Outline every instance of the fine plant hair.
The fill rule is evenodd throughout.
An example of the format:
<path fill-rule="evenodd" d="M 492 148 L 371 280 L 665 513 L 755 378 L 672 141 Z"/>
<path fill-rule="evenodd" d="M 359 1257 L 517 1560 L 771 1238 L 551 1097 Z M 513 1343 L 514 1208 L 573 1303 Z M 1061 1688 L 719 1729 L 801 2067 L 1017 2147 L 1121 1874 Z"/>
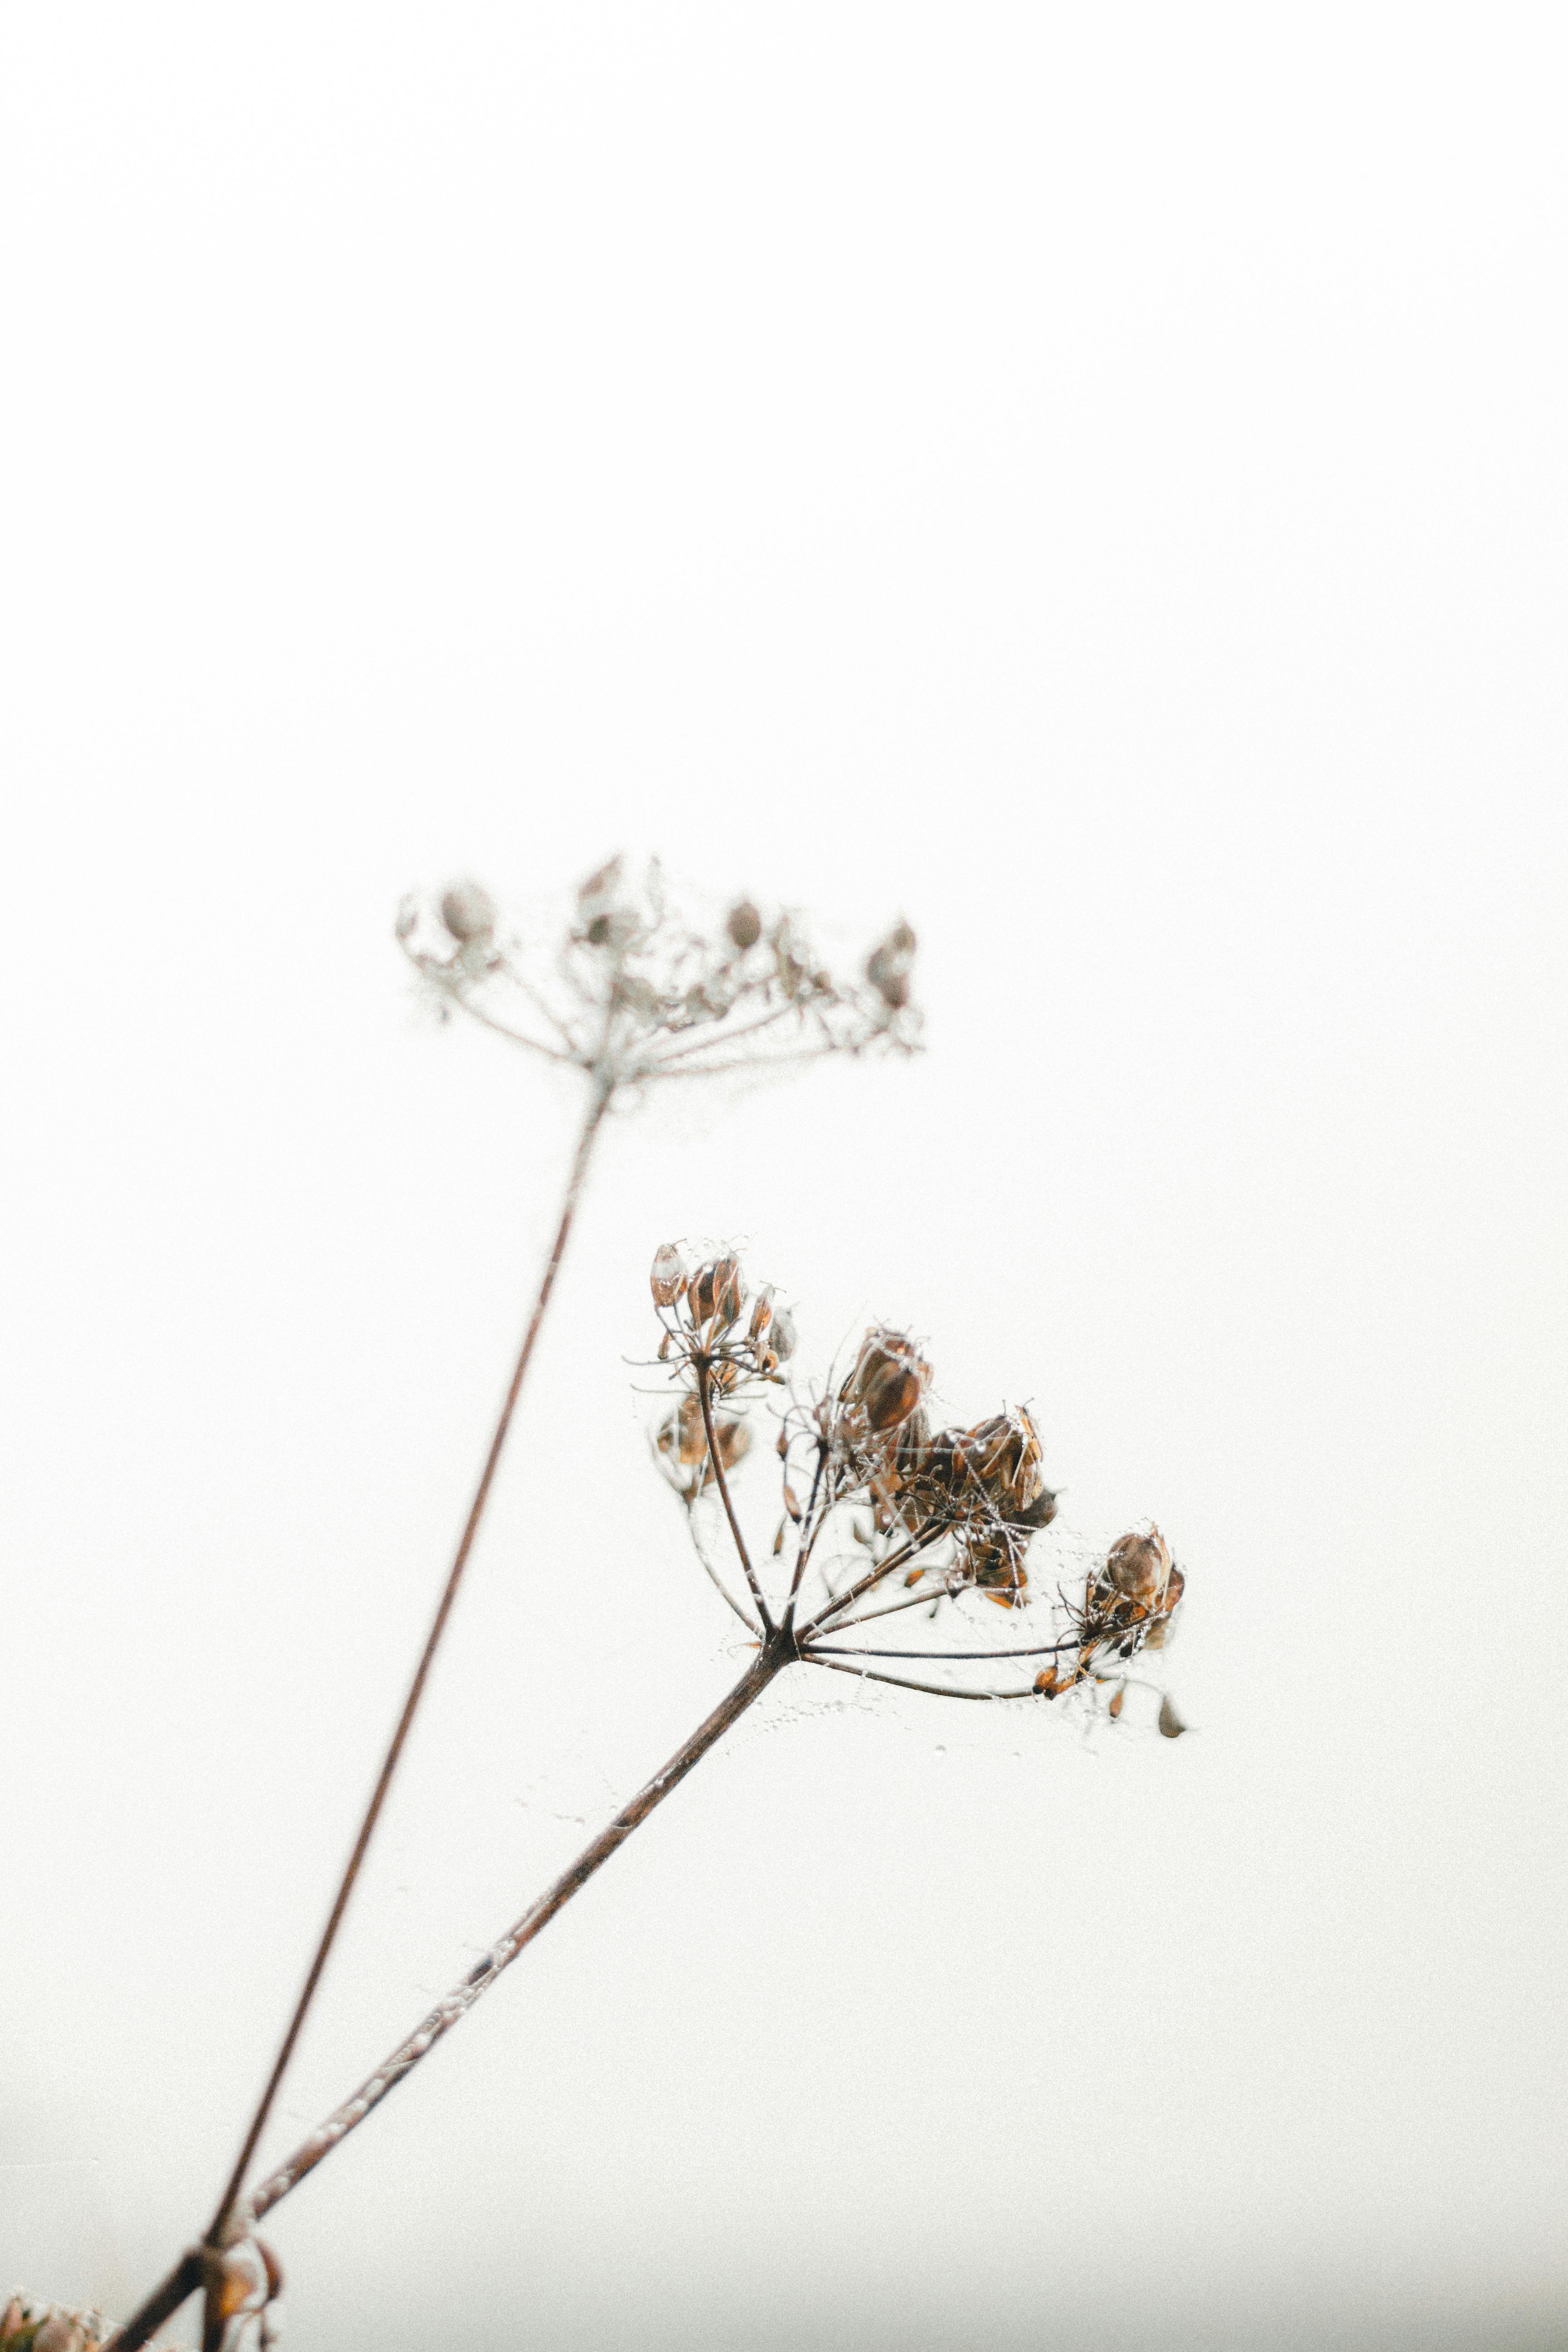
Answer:
<path fill-rule="evenodd" d="M 195 2292 L 203 2294 L 202 2352 L 272 2343 L 280 2273 L 274 2255 L 253 2234 L 254 2219 L 283 2192 L 271 2180 L 247 2197 L 245 2184 L 346 1913 L 463 1580 L 606 1118 L 666 1081 L 790 1067 L 829 1056 L 915 1050 L 921 1024 L 910 999 L 915 934 L 900 920 L 876 943 L 853 977 L 838 978 L 821 961 L 797 913 L 737 898 L 718 919 L 693 916 L 654 860 L 637 877 L 615 856 L 582 884 L 566 924 L 519 929 L 477 882 L 458 881 L 431 903 L 412 896 L 400 908 L 395 931 L 422 993 L 444 1020 L 458 1013 L 533 1056 L 582 1075 L 585 1096 L 555 1226 L 483 1465 L 415 1669 L 299 1995 L 216 2209 L 201 2235 L 124 2327 L 105 2337 L 98 2316 L 13 2301 L 0 2317 L 0 2352 L 71 2352 L 103 2342 L 134 2352 Z"/>

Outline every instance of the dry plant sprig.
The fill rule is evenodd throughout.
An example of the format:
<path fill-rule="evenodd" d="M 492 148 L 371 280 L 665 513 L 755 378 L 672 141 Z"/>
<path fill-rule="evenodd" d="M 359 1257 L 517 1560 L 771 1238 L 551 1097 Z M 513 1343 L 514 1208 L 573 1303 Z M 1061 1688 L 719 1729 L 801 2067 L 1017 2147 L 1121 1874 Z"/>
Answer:
<path fill-rule="evenodd" d="M 818 961 L 797 914 L 786 909 L 765 916 L 749 898 L 731 905 L 720 929 L 698 923 L 678 905 L 657 860 L 635 887 L 617 856 L 583 884 L 565 939 L 533 940 L 504 924 L 489 894 L 473 882 L 456 885 L 433 909 L 410 898 L 400 909 L 396 936 L 440 1011 L 455 1008 L 547 1060 L 580 1067 L 600 1086 L 617 1087 L 657 1078 L 691 1077 L 889 1045 L 907 1050 L 918 1037 L 919 1021 L 910 1001 L 915 934 L 901 921 L 875 946 L 856 979 L 838 979 Z"/>
<path fill-rule="evenodd" d="M 963 1430 L 930 1430 L 930 1366 L 908 1336 L 880 1326 L 867 1332 L 847 1377 L 820 1394 L 792 1397 L 779 1432 L 784 1508 L 763 1581 L 736 1509 L 729 1476 L 746 1454 L 744 1412 L 759 1393 L 784 1383 L 795 1331 L 769 1289 L 750 1301 L 738 1260 L 728 1255 L 689 1269 L 673 1244 L 655 1255 L 650 1286 L 662 1332 L 658 1355 L 679 1384 L 676 1402 L 654 1433 L 655 1452 L 692 1521 L 711 1489 L 721 1505 L 746 1599 L 702 1558 L 752 1637 L 757 1653 L 730 1693 L 663 1767 L 365 2081 L 252 2194 L 242 2211 L 248 2229 L 313 2171 L 416 2067 L 782 1672 L 802 1664 L 942 1697 L 1049 1704 L 1075 1690 L 1094 1704 L 1108 1687 L 1107 1718 L 1121 1720 L 1133 1657 L 1163 1647 L 1185 1585 L 1157 1528 L 1122 1536 L 1059 1605 L 1067 1631 L 1047 1641 L 987 1648 L 963 1607 L 974 1595 L 1013 1612 L 1027 1604 L 1029 1545 L 1056 1516 L 1056 1496 L 1044 1481 L 1040 1437 L 1026 1410 L 1005 1410 Z M 842 1646 L 841 1636 L 879 1618 L 917 1608 L 952 1633 L 972 1631 L 964 1646 Z M 988 1680 L 996 1659 L 1058 1661 L 1016 1687 Z M 950 1671 L 939 1681 L 865 1664 L 868 1659 L 915 1662 Z M 1163 1697 L 1158 1728 L 1173 1738 L 1185 1727 Z M 952 1675 L 953 1666 L 986 1669 L 978 1682 Z"/>
<path fill-rule="evenodd" d="M 445 1016 L 453 1008 L 550 1060 L 583 1071 L 589 1092 L 550 1250 L 471 1504 L 407 1693 L 298 2000 L 218 2204 L 204 2234 L 114 2340 L 121 2352 L 134 2352 L 198 2286 L 204 2291 L 203 2352 L 219 2352 L 229 2326 L 223 2267 L 252 2207 L 243 2197 L 245 2179 L 320 1985 L 457 1598 L 564 1253 L 604 1119 L 620 1095 L 664 1078 L 714 1076 L 881 1048 L 911 1052 L 921 1026 L 910 995 L 916 936 L 901 920 L 871 949 L 858 978 L 838 980 L 816 958 L 797 914 L 784 908 L 766 916 L 747 898 L 731 905 L 721 924 L 702 927 L 677 905 L 656 860 L 637 886 L 616 856 L 582 885 L 564 932 L 530 941 L 506 927 L 490 895 L 471 880 L 451 886 L 435 906 L 406 898 L 395 923 L 396 938 Z"/>

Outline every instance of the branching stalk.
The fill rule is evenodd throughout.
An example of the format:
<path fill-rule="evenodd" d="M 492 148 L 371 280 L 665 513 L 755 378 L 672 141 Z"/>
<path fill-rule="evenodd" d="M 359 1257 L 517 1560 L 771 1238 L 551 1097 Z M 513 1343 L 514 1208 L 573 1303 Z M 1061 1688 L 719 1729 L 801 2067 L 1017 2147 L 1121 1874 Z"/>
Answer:
<path fill-rule="evenodd" d="M 409 2074 L 437 2041 L 452 2029 L 516 1958 L 760 1696 L 791 1657 L 790 1650 L 775 1642 L 763 1651 L 721 1703 L 554 1883 L 490 1948 L 487 1954 L 341 2106 L 334 2110 L 289 2158 L 261 2182 L 249 2201 L 258 2220 L 304 2179 Z"/>

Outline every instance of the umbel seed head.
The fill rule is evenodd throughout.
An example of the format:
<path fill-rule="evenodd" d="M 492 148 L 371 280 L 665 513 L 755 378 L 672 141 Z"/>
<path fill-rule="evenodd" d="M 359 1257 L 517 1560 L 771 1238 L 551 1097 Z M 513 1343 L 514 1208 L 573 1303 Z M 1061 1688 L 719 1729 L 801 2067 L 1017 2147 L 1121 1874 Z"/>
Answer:
<path fill-rule="evenodd" d="M 470 880 L 453 885 L 443 896 L 440 907 L 442 921 L 452 937 L 464 946 L 484 943 L 493 936 L 496 916 L 495 905 L 481 886 Z"/>

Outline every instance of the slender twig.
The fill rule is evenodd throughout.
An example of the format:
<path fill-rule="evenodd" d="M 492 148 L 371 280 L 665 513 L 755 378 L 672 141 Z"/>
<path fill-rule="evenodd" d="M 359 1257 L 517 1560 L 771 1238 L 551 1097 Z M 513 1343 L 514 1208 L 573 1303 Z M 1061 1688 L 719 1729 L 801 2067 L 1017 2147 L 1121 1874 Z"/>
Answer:
<path fill-rule="evenodd" d="M 482 1025 L 495 1034 L 563 1065 L 580 1065 L 576 1052 L 564 1052 L 514 1029 L 479 1007 L 469 994 L 458 999 L 463 1011 Z"/>
<path fill-rule="evenodd" d="M 564 1192 L 560 1218 L 524 1337 L 448 1575 L 357 1836 L 287 2031 L 207 2234 L 208 2243 L 220 2242 L 297 2042 L 352 1895 L 460 1586 L 566 1245 L 595 1142 L 614 1087 L 602 1079 L 595 1087 L 581 1129 Z"/>
<path fill-rule="evenodd" d="M 126 2327 L 116 2331 L 109 2340 L 109 2352 L 136 2352 L 189 2298 L 202 2284 L 205 2263 L 203 2250 L 195 2247 L 184 2254 L 162 2284 L 145 2302 Z"/>
<path fill-rule="evenodd" d="M 977 1651 L 937 1652 L 925 1649 L 911 1650 L 861 1647 L 826 1650 L 813 1646 L 810 1653 L 812 1658 L 864 1656 L 884 1658 L 966 1662 L 1058 1654 L 1083 1647 L 1081 1634 L 1071 1639 L 1048 1644 Z M 921 1600 L 929 1600 L 931 1595 L 921 1595 Z"/>
<path fill-rule="evenodd" d="M 891 1614 L 917 1607 L 929 1607 L 945 1598 L 952 1597 L 952 1589 L 944 1585 L 934 1590 L 931 1587 L 908 1594 L 905 1598 L 879 1609 L 862 1612 L 858 1615 L 844 1619 L 826 1628 L 836 1638 L 852 1628 L 868 1624 Z"/>
<path fill-rule="evenodd" d="M 249 2202 L 258 2220 L 304 2179 L 413 2069 L 434 2044 L 457 2024 L 500 1975 L 752 1705 L 789 1659 L 790 1653 L 775 1645 L 763 1650 L 717 1708 L 543 1895 L 497 1941 L 461 1981 L 284 2163 L 259 2183 Z"/>
<path fill-rule="evenodd" d="M 872 1568 L 864 1576 L 824 1609 L 802 1630 L 803 1642 L 880 1583 L 892 1571 L 950 1531 L 951 1521 L 931 1521 L 910 1540 Z"/>
<path fill-rule="evenodd" d="M 697 1525 L 694 1514 L 689 1513 L 689 1534 L 700 1563 L 724 1601 L 753 1636 L 759 1635 L 761 1629 L 728 1588 L 710 1557 Z"/>
<path fill-rule="evenodd" d="M 726 1030 L 721 1021 L 702 1024 L 702 1033 L 684 1045 L 664 1051 L 657 1057 L 657 1066 L 661 1070 L 668 1069 L 671 1064 L 716 1044 L 721 1044 L 726 1048 L 773 1025 L 778 1020 L 797 1010 L 792 1003 L 784 1003 L 758 1020 L 737 1028 Z"/>
<path fill-rule="evenodd" d="M 774 1627 L 747 1549 L 733 1506 L 720 1454 L 711 1408 L 710 1373 L 705 1361 L 696 1365 L 698 1391 L 711 1468 L 722 1500 L 737 1551 L 765 1633 L 771 1633 Z"/>
<path fill-rule="evenodd" d="M 813 1524 L 819 1488 L 831 1450 L 826 1440 L 820 1437 L 817 1441 L 817 1459 L 805 1512 L 797 1538 L 797 1553 L 783 1622 L 786 1630 L 793 1627 L 798 1594 L 818 1531 Z M 823 1520 L 825 1525 L 828 1513 L 825 1511 Z"/>
<path fill-rule="evenodd" d="M 1039 1696 L 1030 1687 L 1002 1691 L 974 1691 L 949 1685 L 937 1685 L 882 1674 L 874 1670 L 845 1664 L 809 1648 L 800 1653 L 805 1663 L 823 1665 L 826 1669 L 850 1674 L 862 1680 L 871 1680 L 899 1687 L 949 1697 L 982 1701 L 1030 1697 Z"/>

